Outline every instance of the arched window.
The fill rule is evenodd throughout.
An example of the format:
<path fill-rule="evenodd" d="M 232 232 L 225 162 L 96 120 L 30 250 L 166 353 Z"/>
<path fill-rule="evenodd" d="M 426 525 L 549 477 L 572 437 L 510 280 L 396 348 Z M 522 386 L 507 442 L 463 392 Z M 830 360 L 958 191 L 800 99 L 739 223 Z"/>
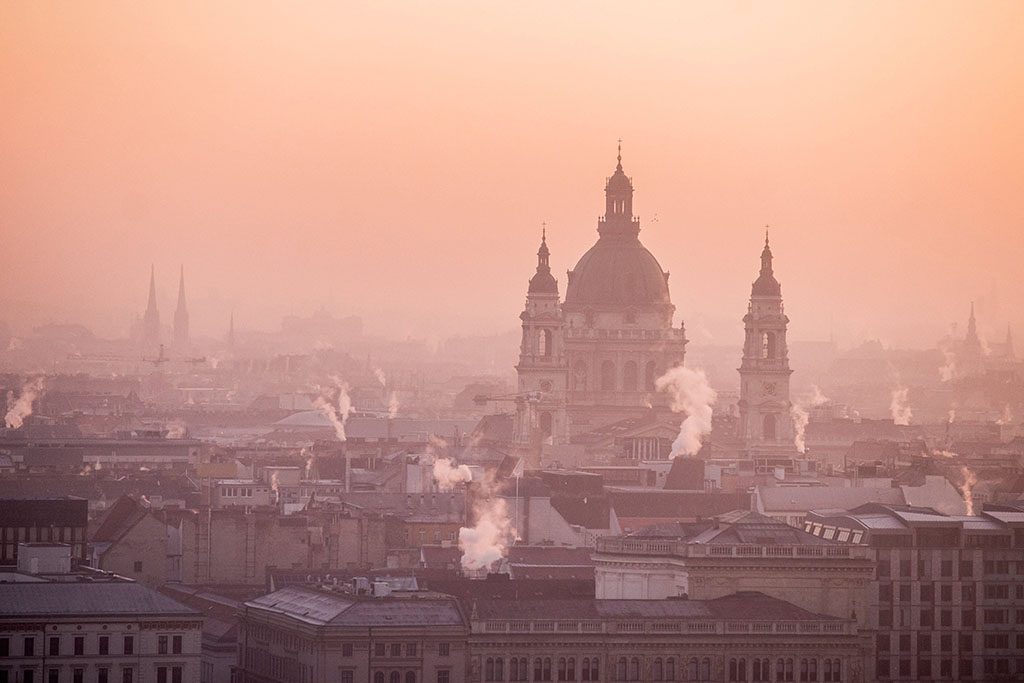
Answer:
<path fill-rule="evenodd" d="M 785 681 L 785 659 L 779 658 L 776 663 L 776 681 Z"/>
<path fill-rule="evenodd" d="M 663 663 L 660 658 L 656 658 L 653 662 L 652 667 L 652 674 L 651 678 L 655 681 L 662 681 L 664 676 Z"/>
<path fill-rule="evenodd" d="M 675 661 L 674 657 L 670 657 L 666 659 L 665 676 L 666 680 L 674 681 L 676 678 L 676 670 Z"/>
<path fill-rule="evenodd" d="M 763 418 L 763 428 L 762 432 L 764 440 L 773 441 L 777 438 L 776 433 L 776 416 L 773 414 L 766 414 Z"/>
<path fill-rule="evenodd" d="M 485 661 L 485 673 L 484 677 L 485 681 L 495 681 L 494 672 L 494 662 L 493 658 L 487 658 Z"/>
<path fill-rule="evenodd" d="M 786 675 L 785 681 L 794 681 L 794 664 L 793 659 L 786 659 L 785 667 Z"/>
<path fill-rule="evenodd" d="M 576 681 L 576 662 L 575 658 L 571 657 L 567 659 L 567 681 Z"/>
<path fill-rule="evenodd" d="M 416 674 L 411 671 L 405 673 L 405 683 L 416 683 Z"/>
<path fill-rule="evenodd" d="M 627 661 L 625 657 L 620 657 L 617 663 L 616 680 L 622 681 L 627 680 L 626 673 L 627 675 Z"/>
<path fill-rule="evenodd" d="M 541 658 L 535 658 L 534 663 L 533 681 L 539 681 L 543 680 L 543 666 Z"/>
<path fill-rule="evenodd" d="M 374 676 L 374 683 L 385 683 L 385 674 L 382 672 L 376 672 Z"/>
<path fill-rule="evenodd" d="M 557 671 L 558 681 L 567 681 L 567 663 L 565 658 L 559 658 L 558 663 Z"/>
<path fill-rule="evenodd" d="M 770 332 L 763 332 L 761 336 L 761 357 L 765 359 L 771 359 L 776 358 L 776 337 L 774 333 Z"/>
<path fill-rule="evenodd" d="M 809 660 L 809 681 L 814 682 L 818 682 L 818 660 L 814 658 Z"/>
<path fill-rule="evenodd" d="M 657 367 L 655 361 L 648 361 L 645 366 L 645 374 L 644 383 L 646 391 L 655 391 L 655 382 L 657 378 Z"/>
<path fill-rule="evenodd" d="M 833 659 L 833 681 L 837 682 L 842 681 L 842 674 L 841 659 Z"/>
<path fill-rule="evenodd" d="M 809 663 L 807 659 L 800 659 L 799 680 L 802 682 L 807 682 L 809 679 Z"/>
<path fill-rule="evenodd" d="M 583 658 L 581 662 L 581 677 L 582 681 L 590 681 L 590 658 Z"/>
<path fill-rule="evenodd" d="M 695 681 L 699 680 L 699 664 L 697 658 L 691 658 L 688 663 L 687 672 L 687 680 L 691 681 Z"/>
<path fill-rule="evenodd" d="M 504 668 L 504 659 L 499 657 L 495 659 L 495 665 L 494 669 L 495 673 L 495 681 L 505 681 Z"/>
<path fill-rule="evenodd" d="M 747 681 L 747 669 L 745 657 L 738 660 L 738 677 L 739 681 Z"/>
<path fill-rule="evenodd" d="M 615 369 L 615 365 L 613 361 L 609 360 L 604 360 L 601 365 L 601 391 L 614 391 L 616 386 Z"/>
<path fill-rule="evenodd" d="M 730 658 L 728 666 L 728 681 L 733 682 L 738 681 L 737 664 L 737 660 Z"/>
<path fill-rule="evenodd" d="M 754 659 L 752 669 L 753 681 L 758 682 L 764 680 L 760 677 L 762 676 L 761 661 L 758 659 Z"/>
<path fill-rule="evenodd" d="M 400 672 L 396 671 L 392 671 L 389 675 L 389 683 L 401 683 L 401 676 Z"/>
<path fill-rule="evenodd" d="M 514 657 L 510 661 L 510 679 L 513 681 L 519 681 L 519 660 Z"/>
<path fill-rule="evenodd" d="M 705 681 L 710 680 L 711 676 L 711 663 L 709 658 L 704 658 L 701 662 L 700 680 Z"/>
<path fill-rule="evenodd" d="M 544 658 L 543 663 L 543 681 L 552 681 L 552 658 Z"/>
<path fill-rule="evenodd" d="M 543 329 L 538 332 L 538 344 L 537 351 L 538 355 L 548 357 L 553 354 L 553 335 L 551 329 Z"/>
<path fill-rule="evenodd" d="M 634 657 L 630 662 L 629 676 L 629 680 L 634 681 L 640 680 L 640 663 L 639 659 Z"/>
<path fill-rule="evenodd" d="M 584 360 L 578 360 L 575 364 L 573 370 L 573 382 L 572 386 L 574 391 L 587 391 L 587 366 Z"/>
<path fill-rule="evenodd" d="M 634 361 L 627 361 L 623 367 L 623 390 L 633 392 L 637 391 L 638 374 L 637 366 Z"/>
<path fill-rule="evenodd" d="M 600 681 L 600 668 L 599 659 L 600 658 L 596 657 L 591 660 L 591 681 Z"/>

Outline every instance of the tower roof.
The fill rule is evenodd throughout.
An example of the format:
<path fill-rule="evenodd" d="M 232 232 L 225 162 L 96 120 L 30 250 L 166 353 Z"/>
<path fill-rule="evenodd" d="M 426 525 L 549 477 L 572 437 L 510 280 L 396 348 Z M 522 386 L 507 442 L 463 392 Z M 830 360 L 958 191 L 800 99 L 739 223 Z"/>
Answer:
<path fill-rule="evenodd" d="M 773 271 L 773 257 L 769 243 L 768 231 L 766 228 L 765 235 L 765 242 L 761 257 L 761 269 L 758 277 L 754 282 L 752 286 L 752 296 L 771 297 L 781 297 L 781 285 L 775 277 Z"/>
<path fill-rule="evenodd" d="M 180 272 L 179 288 L 177 306 L 177 311 L 182 312 L 187 311 L 185 288 L 184 279 L 183 266 L 182 264 Z"/>
<path fill-rule="evenodd" d="M 528 294 L 558 294 L 558 288 L 557 281 L 551 273 L 549 262 L 550 253 L 546 243 L 546 225 L 542 230 L 542 240 L 538 252 L 538 262 L 536 271 L 529 283 Z"/>
<path fill-rule="evenodd" d="M 640 306 L 671 303 L 667 276 L 654 256 L 639 240 L 639 220 L 633 217 L 632 206 L 633 185 L 623 171 L 620 141 L 615 172 L 606 182 L 606 211 L 599 224 L 599 238 L 596 244 L 582 256 L 570 274 L 566 294 L 566 303 L 583 305 Z"/>

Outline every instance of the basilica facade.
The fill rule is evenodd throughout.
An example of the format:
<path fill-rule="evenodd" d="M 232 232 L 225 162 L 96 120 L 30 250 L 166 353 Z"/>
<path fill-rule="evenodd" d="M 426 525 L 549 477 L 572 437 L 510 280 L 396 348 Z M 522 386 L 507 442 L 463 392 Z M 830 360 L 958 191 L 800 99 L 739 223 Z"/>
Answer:
<path fill-rule="evenodd" d="M 543 234 L 521 319 L 522 327 L 514 437 L 515 447 L 535 464 L 543 444 L 568 444 L 574 436 L 608 428 L 631 418 L 642 418 L 665 425 L 678 424 L 680 416 L 671 414 L 668 395 L 655 390 L 655 380 L 671 367 L 684 363 L 687 341 L 683 324 L 674 325 L 675 308 L 670 297 L 669 274 L 639 239 L 640 220 L 633 212 L 633 183 L 623 170 L 620 150 L 615 170 L 605 183 L 605 214 L 597 221 L 598 240 L 567 273 L 565 300 L 560 297 L 559 283 L 550 269 L 550 252 Z M 773 270 L 773 257 L 766 233 L 759 274 L 752 286 L 749 305 L 743 319 L 745 335 L 739 373 L 740 384 L 738 436 L 743 458 L 795 456 L 787 335 L 788 319 L 785 315 L 780 285 Z"/>
<path fill-rule="evenodd" d="M 565 300 L 561 301 L 558 282 L 551 272 L 546 236 L 542 236 L 536 271 L 529 283 L 525 308 L 521 315 L 523 333 L 518 368 L 519 387 L 514 439 L 518 447 L 537 451 L 541 443 L 567 443 L 572 436 L 653 411 L 669 414 L 668 397 L 655 391 L 654 381 L 669 368 L 683 363 L 687 341 L 682 323 L 676 328 L 669 288 L 669 275 L 639 239 L 640 219 L 633 212 L 633 183 L 623 170 L 620 151 L 617 166 L 605 185 L 605 213 L 598 221 L 598 240 L 567 274 Z"/>

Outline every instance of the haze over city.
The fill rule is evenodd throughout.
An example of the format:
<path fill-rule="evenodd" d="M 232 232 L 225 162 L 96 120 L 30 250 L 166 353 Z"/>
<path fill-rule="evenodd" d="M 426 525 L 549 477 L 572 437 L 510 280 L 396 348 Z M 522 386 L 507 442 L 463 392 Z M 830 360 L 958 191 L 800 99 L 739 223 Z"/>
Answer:
<path fill-rule="evenodd" d="M 358 314 L 375 334 L 431 339 L 511 330 L 543 221 L 547 223 L 553 271 L 564 275 L 594 237 L 604 178 L 613 171 L 616 140 L 622 137 L 625 171 L 634 179 L 643 240 L 669 272 L 676 309 L 698 345 L 735 337 L 765 223 L 770 224 L 786 283 L 794 339 L 835 339 L 850 346 L 872 338 L 897 346 L 930 346 L 977 301 L 983 332 L 1000 336 L 1008 323 L 1024 328 L 1019 281 L 1024 175 L 1024 48 L 1021 3 L 726 3 L 558 4 L 529 7 L 445 3 L 310 3 L 287 5 L 156 3 L 6 3 L 0 10 L 0 232 L 0 316 L 19 334 L 40 323 L 83 323 L 105 337 L 123 336 L 144 305 L 150 265 L 155 263 L 160 307 L 173 309 L 179 266 L 185 267 L 195 334 L 222 337 L 232 310 L 240 328 L 275 330 L 286 314 L 307 315 L 323 306 L 336 315 Z"/>

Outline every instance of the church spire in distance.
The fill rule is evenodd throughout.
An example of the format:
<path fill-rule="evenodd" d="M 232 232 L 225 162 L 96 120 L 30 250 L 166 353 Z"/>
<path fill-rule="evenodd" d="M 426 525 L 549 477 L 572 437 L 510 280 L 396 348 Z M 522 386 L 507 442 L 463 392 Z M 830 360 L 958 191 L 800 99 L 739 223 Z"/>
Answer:
<path fill-rule="evenodd" d="M 189 316 L 187 308 L 184 279 L 183 264 L 180 270 L 179 288 L 177 305 L 174 316 L 174 342 L 177 347 L 182 348 L 186 348 L 189 344 Z"/>
<path fill-rule="evenodd" d="M 148 348 L 154 347 L 160 343 L 160 319 L 157 302 L 155 279 L 155 266 L 151 264 L 151 275 L 147 306 L 143 319 L 143 328 L 142 341 L 144 346 Z"/>
<path fill-rule="evenodd" d="M 622 140 L 619 138 L 617 152 L 617 163 L 614 173 L 606 180 L 606 209 L 605 214 L 599 221 L 599 235 L 631 236 L 635 237 L 639 231 L 639 219 L 633 217 L 632 204 L 634 189 L 631 180 L 624 172 L 622 164 Z"/>

